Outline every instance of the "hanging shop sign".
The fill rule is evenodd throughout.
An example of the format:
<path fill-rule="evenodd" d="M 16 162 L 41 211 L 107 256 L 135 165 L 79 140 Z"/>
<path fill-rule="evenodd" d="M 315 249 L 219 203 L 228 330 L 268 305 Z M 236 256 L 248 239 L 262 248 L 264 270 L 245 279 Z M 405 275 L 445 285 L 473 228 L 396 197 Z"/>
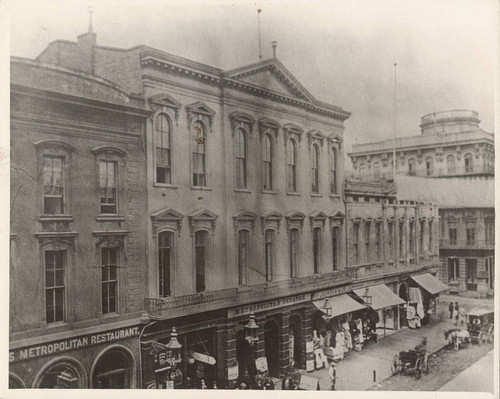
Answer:
<path fill-rule="evenodd" d="M 316 378 L 304 375 L 301 375 L 299 387 L 299 389 L 304 390 L 318 390 L 319 384 L 319 380 Z"/>
<path fill-rule="evenodd" d="M 264 372 L 265 374 L 268 370 L 267 358 L 265 357 L 260 357 L 255 360 L 256 367 L 259 372 Z"/>
<path fill-rule="evenodd" d="M 193 352 L 192 355 L 193 358 L 198 361 L 204 363 L 211 365 L 215 365 L 216 363 L 216 359 L 208 355 L 197 353 L 199 352 Z"/>
<path fill-rule="evenodd" d="M 298 294 L 290 297 L 280 298 L 269 301 L 248 305 L 231 309 L 228 310 L 228 317 L 231 318 L 238 316 L 247 315 L 255 312 L 274 309 L 298 303 L 306 302 L 311 300 L 311 294 Z"/>
<path fill-rule="evenodd" d="M 238 363 L 235 359 L 234 363 L 229 366 L 228 367 L 228 381 L 234 381 L 238 379 L 239 375 L 239 368 Z"/>
<path fill-rule="evenodd" d="M 348 285 L 350 286 L 345 286 L 341 287 L 333 288 L 323 291 L 316 292 L 312 294 L 312 299 L 313 301 L 330 297 L 334 296 L 351 291 L 352 290 L 352 286 Z"/>
<path fill-rule="evenodd" d="M 34 359 L 46 356 L 55 355 L 72 350 L 86 348 L 127 338 L 139 336 L 139 326 L 118 329 L 75 337 L 67 339 L 26 347 L 9 351 L 9 362 L 14 362 Z"/>

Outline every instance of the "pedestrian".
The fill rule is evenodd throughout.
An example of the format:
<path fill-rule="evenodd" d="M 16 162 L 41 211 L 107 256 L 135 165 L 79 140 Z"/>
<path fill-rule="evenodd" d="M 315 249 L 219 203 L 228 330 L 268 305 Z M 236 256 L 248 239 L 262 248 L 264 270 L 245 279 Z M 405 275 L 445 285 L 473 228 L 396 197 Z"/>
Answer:
<path fill-rule="evenodd" d="M 454 306 L 455 314 L 455 325 L 457 325 L 459 320 L 459 306 L 458 302 L 455 302 L 455 308 Z"/>
<path fill-rule="evenodd" d="M 452 320 L 453 316 L 454 305 L 453 302 L 450 302 L 449 307 L 449 311 L 450 315 L 449 319 Z"/>
<path fill-rule="evenodd" d="M 336 378 L 337 378 L 335 364 L 332 360 L 330 363 L 328 371 L 330 380 L 331 382 L 331 390 L 335 390 Z"/>

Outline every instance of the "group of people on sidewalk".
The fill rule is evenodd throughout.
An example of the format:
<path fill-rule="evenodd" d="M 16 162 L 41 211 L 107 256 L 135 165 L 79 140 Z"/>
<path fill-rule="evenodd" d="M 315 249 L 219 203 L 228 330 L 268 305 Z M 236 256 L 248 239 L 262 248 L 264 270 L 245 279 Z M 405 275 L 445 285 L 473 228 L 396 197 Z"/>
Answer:
<path fill-rule="evenodd" d="M 259 372 L 256 374 L 254 379 L 252 379 L 247 371 L 245 371 L 240 381 L 239 390 L 274 390 L 275 388 L 273 381 L 267 373 Z"/>
<path fill-rule="evenodd" d="M 459 322 L 463 325 L 465 320 L 465 316 L 461 311 L 458 302 L 452 303 L 454 302 L 450 302 L 449 306 L 450 320 L 454 320 L 456 326 Z"/>

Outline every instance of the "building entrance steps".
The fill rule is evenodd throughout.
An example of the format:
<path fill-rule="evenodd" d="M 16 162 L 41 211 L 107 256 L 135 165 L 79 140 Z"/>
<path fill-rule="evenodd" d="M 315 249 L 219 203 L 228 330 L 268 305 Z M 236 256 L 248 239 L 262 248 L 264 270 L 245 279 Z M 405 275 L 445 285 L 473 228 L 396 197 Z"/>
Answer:
<path fill-rule="evenodd" d="M 336 363 L 337 375 L 336 390 L 343 391 L 355 391 L 366 390 L 375 384 L 391 376 L 391 362 L 395 355 L 402 351 L 407 351 L 414 348 L 421 343 L 423 338 L 427 337 L 427 351 L 429 355 L 443 348 L 447 344 L 443 333 L 449 329 L 455 327 L 454 320 L 449 320 L 448 304 L 452 300 L 445 296 L 437 302 L 437 314 L 433 316 L 428 324 L 418 329 L 403 328 L 396 333 L 379 338 L 377 343 L 368 343 L 361 352 L 352 351 L 341 361 Z M 319 379 L 321 390 L 330 390 L 331 386 L 327 368 L 311 372 L 302 373 Z M 464 310 L 469 310 L 472 306 L 463 303 Z M 467 328 L 459 323 L 459 328 Z M 462 303 L 459 297 L 458 302 L 462 307 Z"/>

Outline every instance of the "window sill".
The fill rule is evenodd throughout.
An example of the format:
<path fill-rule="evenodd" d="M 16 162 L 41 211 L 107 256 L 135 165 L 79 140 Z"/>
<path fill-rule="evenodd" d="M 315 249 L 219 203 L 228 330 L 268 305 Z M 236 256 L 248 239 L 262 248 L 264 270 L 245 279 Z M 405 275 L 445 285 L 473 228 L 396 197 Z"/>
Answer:
<path fill-rule="evenodd" d="M 207 187 L 201 186 L 190 186 L 191 190 L 195 190 L 208 191 L 212 191 L 212 189 Z"/>
<path fill-rule="evenodd" d="M 338 194 L 330 194 L 330 196 L 329 194 L 330 198 L 340 199 L 342 197 Z"/>
<path fill-rule="evenodd" d="M 100 215 L 96 216 L 96 221 L 100 222 L 113 221 L 125 221 L 125 216 L 121 215 Z"/>
<path fill-rule="evenodd" d="M 262 194 L 264 194 L 277 195 L 278 193 L 276 191 L 266 190 L 262 190 Z"/>
<path fill-rule="evenodd" d="M 117 312 L 112 312 L 114 313 L 110 313 L 102 314 L 101 312 L 102 319 L 111 319 L 116 318 L 121 315 Z"/>
<path fill-rule="evenodd" d="M 323 195 L 318 193 L 311 193 L 310 196 L 313 197 L 323 197 Z"/>
<path fill-rule="evenodd" d="M 153 187 L 169 188 L 176 189 L 178 188 L 178 186 L 170 184 L 162 183 L 153 183 Z"/>
<path fill-rule="evenodd" d="M 72 222 L 74 219 L 72 215 L 63 215 L 65 214 L 59 215 L 50 215 L 44 214 L 39 217 L 39 221 L 42 222 L 64 222 L 62 221 Z"/>
<path fill-rule="evenodd" d="M 236 188 L 235 187 L 234 192 L 247 193 L 252 193 L 252 191 L 247 189 L 242 189 Z"/>
<path fill-rule="evenodd" d="M 296 192 L 288 192 L 288 190 L 286 194 L 290 196 L 300 196 L 300 193 Z"/>
<path fill-rule="evenodd" d="M 65 321 L 57 321 L 59 322 L 55 322 L 49 323 L 45 322 L 45 328 L 48 329 L 53 329 L 63 327 L 68 325 L 69 324 Z"/>

